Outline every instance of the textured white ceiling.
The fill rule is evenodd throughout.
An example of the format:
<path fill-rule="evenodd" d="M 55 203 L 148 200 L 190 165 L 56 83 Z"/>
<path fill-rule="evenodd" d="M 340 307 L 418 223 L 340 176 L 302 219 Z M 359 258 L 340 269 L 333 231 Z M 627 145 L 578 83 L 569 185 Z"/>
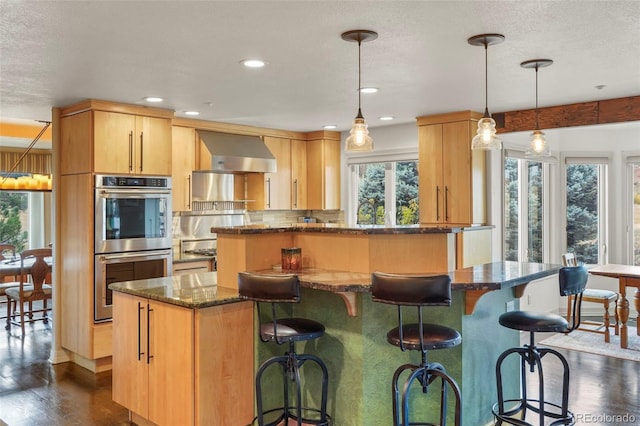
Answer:
<path fill-rule="evenodd" d="M 357 111 L 357 45 L 340 39 L 342 31 L 361 28 L 378 31 L 379 39 L 362 45 L 362 85 L 381 88 L 377 94 L 362 95 L 362 111 L 370 127 L 415 121 L 415 116 L 468 109 L 484 111 L 484 49 L 467 44 L 468 36 L 495 31 L 506 35 L 506 42 L 489 48 L 489 109 L 493 112 L 534 107 L 535 99 L 535 72 L 519 67 L 521 61 L 537 58 L 552 58 L 555 64 L 539 71 L 539 104 L 543 106 L 640 95 L 640 1 L 160 1 L 0 1 L 0 6 L 0 118 L 50 120 L 52 107 L 68 105 L 88 97 L 142 105 L 144 96 L 155 95 L 166 99 L 160 106 L 175 110 L 180 117 L 187 110 L 201 110 L 200 119 L 303 131 L 319 130 L 326 124 L 336 124 L 341 131 L 348 128 Z M 258 57 L 269 63 L 261 70 L 241 68 L 240 59 Z M 397 119 L 383 123 L 377 118 L 389 114 Z"/>

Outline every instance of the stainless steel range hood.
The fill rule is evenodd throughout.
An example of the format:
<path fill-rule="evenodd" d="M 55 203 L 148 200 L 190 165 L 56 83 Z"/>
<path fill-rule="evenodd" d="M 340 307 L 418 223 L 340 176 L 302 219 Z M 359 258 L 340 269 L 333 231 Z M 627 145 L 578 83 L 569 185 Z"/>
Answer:
<path fill-rule="evenodd" d="M 272 173 L 276 171 L 276 161 L 273 155 L 263 141 L 257 136 L 241 135 L 197 130 L 198 134 L 212 156 L 212 166 L 211 171 L 232 173 L 233 172 L 265 172 Z"/>

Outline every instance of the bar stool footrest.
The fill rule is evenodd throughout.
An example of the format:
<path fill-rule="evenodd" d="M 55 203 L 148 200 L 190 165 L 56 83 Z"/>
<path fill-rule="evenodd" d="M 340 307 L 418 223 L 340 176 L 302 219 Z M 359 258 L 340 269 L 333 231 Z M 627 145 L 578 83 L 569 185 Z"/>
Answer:
<path fill-rule="evenodd" d="M 509 399 L 502 401 L 506 404 L 516 402 L 520 403 L 513 408 L 502 413 L 499 413 L 499 403 L 495 403 L 491 410 L 497 420 L 515 426 L 535 426 L 527 422 L 523 419 L 512 417 L 515 414 L 524 412 L 526 415 L 526 410 L 530 410 L 540 415 L 540 401 L 533 399 Z M 557 420 L 549 424 L 549 426 L 557 426 L 561 425 L 566 426 L 575 424 L 575 415 L 569 410 L 566 417 L 561 413 L 547 410 L 547 406 L 556 408 L 562 410 L 560 405 L 550 402 L 544 402 L 543 416 Z"/>
<path fill-rule="evenodd" d="M 274 422 L 264 423 L 264 426 L 298 426 L 298 418 L 290 412 L 297 411 L 297 407 L 289 407 L 289 412 L 288 421 L 285 417 L 285 407 L 280 407 L 274 408 L 264 412 L 262 416 L 277 412 L 282 412 Z M 303 414 L 301 421 L 302 426 L 331 426 L 331 418 L 327 413 L 325 416 L 327 420 L 323 420 L 307 417 L 307 414 L 316 413 L 320 415 L 321 411 L 319 409 L 303 407 L 301 410 Z M 258 416 L 256 416 L 248 426 L 259 425 L 258 420 Z"/>

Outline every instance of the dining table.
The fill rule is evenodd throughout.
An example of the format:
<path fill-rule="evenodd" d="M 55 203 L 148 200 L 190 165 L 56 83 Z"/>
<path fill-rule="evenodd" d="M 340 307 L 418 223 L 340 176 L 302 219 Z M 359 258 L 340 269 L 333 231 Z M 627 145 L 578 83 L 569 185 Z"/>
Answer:
<path fill-rule="evenodd" d="M 621 348 L 628 348 L 628 328 L 627 324 L 629 317 L 629 301 L 626 296 L 626 287 L 634 287 L 637 289 L 634 295 L 634 303 L 636 311 L 640 313 L 640 266 L 616 264 L 604 264 L 589 269 L 589 274 L 608 277 L 617 279 L 619 286 L 619 295 L 616 307 L 616 311 L 618 315 L 620 324 L 620 344 Z M 637 335 L 640 336 L 640 327 L 636 327 Z"/>

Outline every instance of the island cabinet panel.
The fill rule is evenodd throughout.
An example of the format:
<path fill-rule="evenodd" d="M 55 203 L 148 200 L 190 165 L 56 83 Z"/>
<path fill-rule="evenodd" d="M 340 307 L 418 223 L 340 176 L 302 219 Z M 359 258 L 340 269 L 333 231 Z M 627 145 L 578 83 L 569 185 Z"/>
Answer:
<path fill-rule="evenodd" d="M 90 100 L 61 109 L 61 174 L 89 173 L 149 175 L 171 176 L 171 141 L 172 137 L 171 122 L 173 111 Z"/>
<path fill-rule="evenodd" d="M 418 118 L 419 130 L 419 189 L 421 202 L 420 222 L 426 224 L 465 225 L 486 224 L 486 176 L 484 151 L 471 151 L 471 140 L 474 134 L 479 114 L 468 111 L 465 112 Z"/>
<path fill-rule="evenodd" d="M 191 211 L 191 172 L 196 169 L 196 134 L 195 129 L 186 127 L 172 126 L 172 133 L 172 201 L 173 211 Z"/>
<path fill-rule="evenodd" d="M 291 210 L 291 143 L 290 139 L 275 137 L 264 137 L 264 142 L 276 159 L 277 169 L 276 173 L 247 173 L 247 198 L 255 201 L 248 204 L 249 209 L 254 210 Z"/>
<path fill-rule="evenodd" d="M 154 424 L 159 426 L 188 425 L 243 425 L 251 423 L 254 412 L 253 377 L 254 355 L 253 303 L 244 301 L 216 305 L 204 308 L 193 309 L 114 291 L 113 350 L 113 400 L 130 410 L 136 424 Z"/>
<path fill-rule="evenodd" d="M 113 348 L 113 376 L 112 391 L 114 400 L 138 415 L 158 425 L 186 424 L 194 424 L 195 406 L 195 389 L 194 322 L 192 310 L 131 295 L 120 293 L 114 293 Z"/>

